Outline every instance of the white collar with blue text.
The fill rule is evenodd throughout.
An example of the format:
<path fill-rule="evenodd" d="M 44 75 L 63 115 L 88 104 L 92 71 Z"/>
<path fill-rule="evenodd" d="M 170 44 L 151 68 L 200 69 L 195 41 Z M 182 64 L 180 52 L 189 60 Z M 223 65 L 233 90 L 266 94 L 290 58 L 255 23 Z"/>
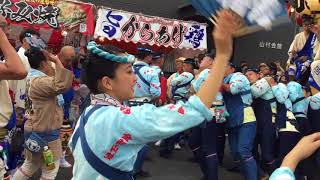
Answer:
<path fill-rule="evenodd" d="M 94 105 L 103 105 L 119 107 L 121 106 L 121 103 L 117 100 L 111 96 L 105 93 L 103 94 L 101 94 L 91 95 L 91 104 Z"/>

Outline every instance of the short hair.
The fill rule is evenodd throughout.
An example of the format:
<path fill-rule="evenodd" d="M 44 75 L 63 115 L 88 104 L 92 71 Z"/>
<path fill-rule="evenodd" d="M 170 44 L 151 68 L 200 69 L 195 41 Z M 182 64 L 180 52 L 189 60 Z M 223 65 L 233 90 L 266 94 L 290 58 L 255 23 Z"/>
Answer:
<path fill-rule="evenodd" d="M 237 68 L 235 64 L 231 62 L 230 61 L 228 65 L 230 66 L 230 67 L 235 69 L 236 71 Z"/>
<path fill-rule="evenodd" d="M 255 72 L 257 74 L 259 74 L 260 71 L 258 69 L 250 67 L 251 68 L 247 68 L 245 71 L 245 73 L 250 72 L 248 71 Z"/>
<path fill-rule="evenodd" d="M 268 64 L 268 66 L 270 70 L 273 75 L 276 75 L 277 71 L 277 69 L 278 69 L 276 64 L 273 62 L 272 62 Z"/>
<path fill-rule="evenodd" d="M 204 56 L 206 57 L 210 57 L 208 58 L 214 59 L 216 55 L 216 52 L 214 51 L 212 51 L 208 53 Z"/>
<path fill-rule="evenodd" d="M 149 48 L 146 48 L 140 47 L 139 46 L 138 51 L 136 55 L 137 58 L 139 59 L 143 59 L 148 56 L 152 56 L 153 55 L 153 51 Z"/>
<path fill-rule="evenodd" d="M 259 70 L 261 67 L 267 67 L 269 66 L 265 63 L 260 63 L 258 67 Z"/>
<path fill-rule="evenodd" d="M 22 30 L 19 36 L 19 39 L 21 43 L 23 43 L 23 39 L 28 36 L 28 34 L 40 36 L 39 32 L 33 29 L 29 28 L 28 29 L 24 29 L 23 32 Z"/>
<path fill-rule="evenodd" d="M 66 57 L 67 52 L 66 54 L 66 52 L 70 50 L 72 50 L 74 53 L 75 58 L 77 54 L 75 48 L 72 46 L 65 46 L 61 48 L 60 53 L 60 57 L 61 59 L 65 59 Z"/>
<path fill-rule="evenodd" d="M 301 18 L 302 18 L 303 22 L 303 24 L 309 25 L 310 24 L 315 24 L 315 18 L 309 15 L 303 14 Z"/>
<path fill-rule="evenodd" d="M 304 85 L 306 86 L 302 86 L 302 89 L 306 91 L 307 93 L 311 93 L 311 87 L 308 85 Z"/>
<path fill-rule="evenodd" d="M 163 53 L 154 53 L 152 59 L 153 60 L 155 61 L 163 57 Z"/>
<path fill-rule="evenodd" d="M 189 58 L 185 59 L 183 62 L 184 64 L 188 64 L 192 65 L 193 69 L 198 69 L 198 65 L 195 59 Z"/>
<path fill-rule="evenodd" d="M 41 62 L 46 61 L 46 58 L 44 54 L 40 49 L 31 47 L 32 48 L 30 48 L 25 52 L 25 56 L 27 57 L 31 68 L 36 69 L 38 69 L 40 66 Z"/>
<path fill-rule="evenodd" d="M 248 66 L 248 65 L 247 61 L 240 61 L 240 65 L 242 69 L 243 67 L 244 66 Z"/>

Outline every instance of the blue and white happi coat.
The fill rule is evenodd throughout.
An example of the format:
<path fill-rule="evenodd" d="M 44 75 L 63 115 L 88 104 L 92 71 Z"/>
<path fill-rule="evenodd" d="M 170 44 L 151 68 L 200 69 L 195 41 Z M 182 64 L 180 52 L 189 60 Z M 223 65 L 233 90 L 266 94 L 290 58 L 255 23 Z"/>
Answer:
<path fill-rule="evenodd" d="M 92 95 L 92 105 L 85 110 L 86 113 L 96 104 L 105 106 L 97 110 L 89 117 L 86 126 L 85 124 L 86 138 L 88 143 L 93 152 L 103 161 L 109 165 L 120 170 L 129 172 L 132 171 L 138 153 L 144 145 L 150 142 L 154 142 L 160 139 L 164 139 L 190 128 L 199 125 L 206 119 L 211 119 L 212 116 L 210 111 L 200 100 L 197 96 L 193 96 L 185 103 L 181 101 L 176 104 L 171 104 L 158 108 L 151 104 L 145 104 L 141 106 L 129 107 L 123 105 L 115 99 L 106 94 Z M 72 150 L 75 161 L 73 169 L 73 180 L 105 179 L 89 165 L 84 156 L 80 142 L 77 142 L 75 149 Z M 79 121 L 75 127 L 79 129 Z M 71 148 L 71 143 L 68 144 Z"/>
<path fill-rule="evenodd" d="M 160 96 L 161 92 L 159 76 L 158 71 L 152 68 L 146 63 L 141 61 L 138 61 L 133 64 L 135 65 L 143 65 L 143 66 L 139 71 L 141 75 L 150 85 L 145 84 L 137 75 L 137 81 L 135 87 L 134 86 L 135 97 L 150 97 L 155 98 Z"/>

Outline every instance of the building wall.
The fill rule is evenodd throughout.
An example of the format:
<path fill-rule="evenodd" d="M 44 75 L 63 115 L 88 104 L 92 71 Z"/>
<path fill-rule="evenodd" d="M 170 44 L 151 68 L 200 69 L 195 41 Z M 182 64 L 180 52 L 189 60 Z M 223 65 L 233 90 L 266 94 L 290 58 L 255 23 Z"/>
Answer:
<path fill-rule="evenodd" d="M 288 53 L 287 53 L 291 43 L 293 41 L 296 31 L 295 33 L 296 26 L 292 23 L 288 23 L 274 28 L 270 31 L 263 31 L 255 33 L 238 38 L 235 40 L 233 61 L 237 64 L 241 61 L 247 61 L 249 64 L 254 66 L 263 62 L 267 63 L 276 61 L 280 61 L 282 65 L 286 65 L 285 64 L 288 58 Z"/>

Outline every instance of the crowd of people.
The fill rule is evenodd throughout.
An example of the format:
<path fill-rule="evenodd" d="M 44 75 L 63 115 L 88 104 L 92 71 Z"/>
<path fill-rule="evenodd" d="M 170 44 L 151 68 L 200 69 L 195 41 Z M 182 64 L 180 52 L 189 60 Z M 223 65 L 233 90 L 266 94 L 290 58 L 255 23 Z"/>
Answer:
<path fill-rule="evenodd" d="M 7 39 L 8 26 L 4 18 L 0 16 L 0 48 L 4 59 L 0 65 L 0 124 L 1 154 L 0 175 L 9 180 L 10 174 L 14 180 L 29 179 L 38 169 L 42 170 L 41 179 L 55 179 L 60 167 L 73 167 L 73 179 L 78 180 L 98 179 L 125 180 L 152 176 L 142 168 L 151 145 L 155 143 L 160 146 L 159 151 L 160 157 L 170 159 L 175 149 L 179 149 L 182 142 L 188 145 L 203 174 L 203 180 L 219 180 L 219 168 L 223 163 L 226 140 L 227 138 L 235 166 L 232 170 L 239 169 L 245 180 L 256 180 L 266 176 L 274 180 L 283 178 L 292 179 L 316 179 L 316 172 L 309 170 L 308 165 L 320 166 L 319 136 L 320 126 L 317 120 L 320 114 L 320 98 L 317 66 L 319 30 L 309 17 L 304 19 L 304 31 L 297 35 L 289 49 L 289 59 L 286 68 L 282 68 L 280 62 L 270 63 L 262 63 L 257 67 L 252 67 L 243 60 L 239 67 L 229 61 L 232 55 L 233 35 L 240 26 L 238 17 L 229 11 L 223 11 L 218 14 L 217 24 L 213 33 L 216 49 L 207 54 L 198 62 L 192 58 L 179 57 L 175 61 L 177 72 L 166 78 L 163 73 L 164 55 L 146 47 L 140 47 L 135 55 L 129 55 L 123 50 L 110 45 L 100 45 L 92 41 L 87 44 L 86 53 L 71 46 L 62 47 L 57 56 L 48 52 L 37 31 L 30 29 L 23 30 L 20 35 L 21 46 L 17 52 Z M 65 156 L 72 153 L 74 160 L 73 166 L 66 161 Z"/>

